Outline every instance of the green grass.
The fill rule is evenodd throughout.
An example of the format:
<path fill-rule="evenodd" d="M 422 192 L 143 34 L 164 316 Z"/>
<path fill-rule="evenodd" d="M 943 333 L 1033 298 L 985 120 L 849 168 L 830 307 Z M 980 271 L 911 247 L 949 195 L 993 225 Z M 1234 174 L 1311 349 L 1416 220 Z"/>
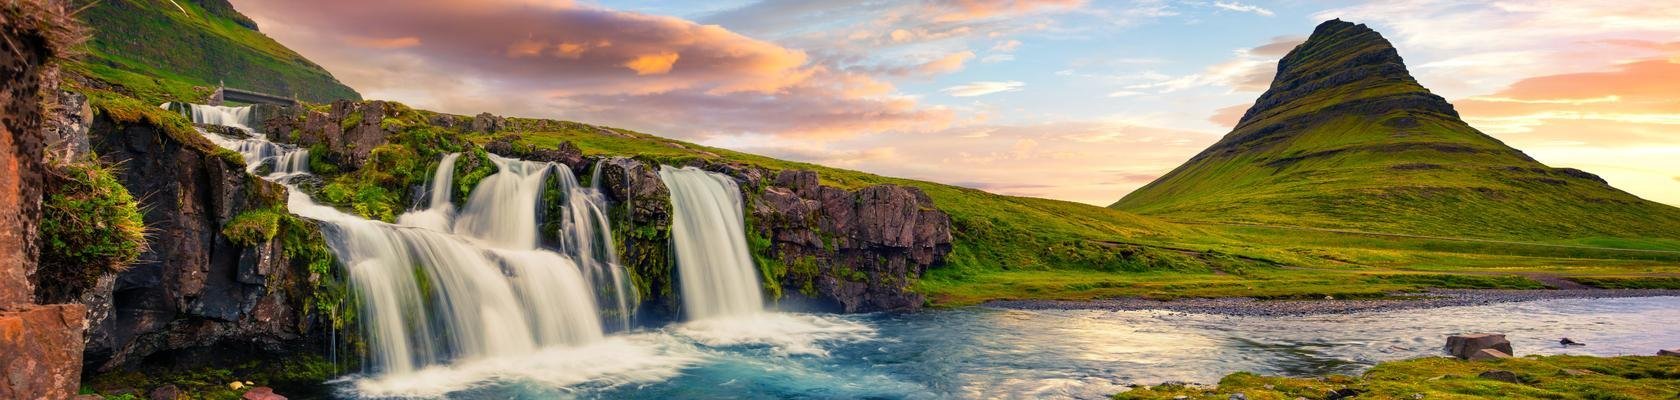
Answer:
<path fill-rule="evenodd" d="M 1644 200 L 1573 171 L 1548 167 L 1464 123 L 1456 115 L 1430 109 L 1427 105 L 1448 106 L 1403 72 L 1356 74 L 1378 68 L 1345 61 L 1368 58 L 1391 48 L 1375 32 L 1314 36 L 1283 64 L 1290 67 L 1260 100 L 1265 109 L 1249 116 L 1218 143 L 1160 179 L 1125 196 L 1110 207 L 1175 220 L 1326 228 L 1358 231 L 1680 251 L 1680 208 Z M 1337 107 L 1374 98 L 1406 104 L 1403 108 Z M 1291 88 L 1312 87 L 1311 92 L 1293 93 Z"/>
<path fill-rule="evenodd" d="M 360 99 L 355 91 L 339 82 L 319 66 L 259 32 L 241 25 L 241 16 L 229 8 L 217 7 L 216 12 L 208 11 L 196 1 L 142 0 L 76 0 L 77 6 L 92 3 L 90 7 L 76 15 L 94 31 L 81 66 L 72 68 L 119 86 L 132 95 L 151 103 L 170 101 L 197 101 L 204 98 L 219 84 L 284 96 L 296 95 L 302 99 L 321 102 L 339 99 Z M 226 5 L 224 0 L 208 0 L 207 4 Z"/>
<path fill-rule="evenodd" d="M 1056 299 L 1077 300 L 1122 296 L 1161 298 L 1249 296 L 1266 298 L 1355 297 L 1434 288 L 1481 288 L 1540 289 L 1544 287 L 1523 274 L 1576 275 L 1680 274 L 1680 252 L 1626 250 L 1595 245 L 1638 243 L 1626 248 L 1670 250 L 1662 240 L 1625 239 L 1562 245 L 1550 242 L 1492 241 L 1386 235 L 1268 226 L 1184 223 L 1070 202 L 998 195 L 960 187 L 881 176 L 706 147 L 635 132 L 566 122 L 549 124 L 549 130 L 516 132 L 516 144 L 552 147 L 570 141 L 589 155 L 645 157 L 672 165 L 698 161 L 746 163 L 773 170 L 808 169 L 817 171 L 824 184 L 850 189 L 886 182 L 922 188 L 952 219 L 955 244 L 947 264 L 932 269 L 912 287 L 938 306 L 959 306 L 1000 299 Z M 474 135 L 469 140 L 484 144 L 502 135 Z"/>
<path fill-rule="evenodd" d="M 1332 391 L 1351 390 L 1360 393 L 1359 398 L 1411 399 L 1421 394 L 1424 399 L 1666 399 L 1680 397 L 1680 357 L 1627 356 L 1606 358 L 1582 356 L 1532 356 L 1485 362 L 1471 362 L 1442 357 L 1433 357 L 1383 363 L 1356 377 L 1338 376 L 1315 378 L 1274 377 L 1243 373 L 1227 375 L 1213 388 L 1181 385 L 1164 385 L 1140 388 L 1114 395 L 1115 399 L 1226 399 L 1237 392 L 1252 400 L 1286 400 L 1298 398 L 1323 398 Z M 1513 383 L 1479 377 L 1481 373 L 1494 370 L 1515 372 L 1519 382 Z"/>

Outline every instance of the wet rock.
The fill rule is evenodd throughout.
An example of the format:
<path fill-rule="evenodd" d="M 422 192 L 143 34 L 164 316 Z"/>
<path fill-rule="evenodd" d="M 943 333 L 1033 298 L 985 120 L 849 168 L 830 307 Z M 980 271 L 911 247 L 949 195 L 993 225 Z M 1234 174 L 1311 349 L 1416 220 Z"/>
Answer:
<path fill-rule="evenodd" d="M 1234 393 L 1229 396 L 1229 400 L 1247 400 L 1247 398 L 1245 394 L 1241 393 Z"/>
<path fill-rule="evenodd" d="M 1656 354 L 1659 356 L 1665 356 L 1680 357 L 1680 348 L 1675 349 L 1669 349 L 1661 350 Z"/>
<path fill-rule="evenodd" d="M 1450 355 L 1463 359 L 1469 359 L 1483 349 L 1493 349 L 1509 356 L 1514 352 L 1510 343 L 1503 334 L 1476 333 L 1472 334 L 1449 336 L 1443 350 Z"/>
<path fill-rule="evenodd" d="M 287 400 L 287 397 L 274 393 L 273 389 L 259 386 L 252 388 L 244 393 L 241 398 L 245 400 Z"/>
<path fill-rule="evenodd" d="M 517 136 L 505 136 L 484 145 L 486 151 L 500 156 L 524 159 L 529 161 L 552 162 L 567 166 L 575 176 L 584 176 L 591 166 L 591 161 L 584 157 L 582 150 L 570 141 L 565 141 L 552 148 L 544 148 L 534 145 L 516 145 Z"/>
<path fill-rule="evenodd" d="M 615 239 L 626 250 L 619 255 L 625 267 L 638 277 L 638 293 L 643 299 L 639 316 L 662 319 L 674 319 L 681 310 L 676 296 L 672 257 L 669 250 L 671 218 L 670 192 L 657 173 L 657 164 L 641 160 L 619 157 L 602 161 L 601 187 L 611 204 L 609 212 L 615 231 Z"/>
<path fill-rule="evenodd" d="M 119 123 L 101 114 L 91 126 L 90 141 L 103 163 L 123 166 L 116 175 L 118 181 L 138 199 L 153 243 L 134 265 L 89 292 L 76 294 L 91 306 L 85 361 L 94 369 L 107 370 L 135 364 L 155 354 L 232 342 L 264 349 L 277 349 L 302 338 L 309 328 L 301 300 L 291 297 L 303 281 L 282 250 L 279 238 L 249 246 L 233 242 L 220 232 L 236 215 L 249 210 L 271 208 L 284 203 L 285 188 L 248 175 L 241 166 L 216 155 L 219 150 L 207 141 L 178 135 L 145 123 Z"/>
<path fill-rule="evenodd" d="M 1491 370 L 1483 372 L 1478 375 L 1479 378 L 1499 381 L 1503 382 L 1521 384 L 1522 382 L 1519 376 L 1515 373 L 1511 371 L 1499 370 Z"/>
<path fill-rule="evenodd" d="M 1495 349 L 1487 348 L 1478 351 L 1469 355 L 1468 360 L 1473 361 L 1488 361 L 1502 359 L 1512 358 L 1512 355 Z"/>
<path fill-rule="evenodd" d="M 153 389 L 148 395 L 148 399 L 153 400 L 177 400 L 182 398 L 179 388 L 174 385 L 166 385 Z"/>

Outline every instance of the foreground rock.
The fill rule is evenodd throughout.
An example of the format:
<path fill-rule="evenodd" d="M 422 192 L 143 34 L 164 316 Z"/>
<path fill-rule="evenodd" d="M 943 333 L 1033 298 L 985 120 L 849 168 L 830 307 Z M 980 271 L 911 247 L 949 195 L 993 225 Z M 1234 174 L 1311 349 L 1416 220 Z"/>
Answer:
<path fill-rule="evenodd" d="M 1509 358 L 1514 352 L 1512 346 L 1503 334 L 1475 333 L 1476 334 L 1456 335 L 1448 337 L 1447 342 L 1443 350 L 1447 353 L 1461 359 L 1474 359 L 1478 357 L 1486 357 Z M 1500 355 L 1484 353 L 1483 350 L 1495 350 L 1504 356 L 1498 357 Z"/>
<path fill-rule="evenodd" d="M 57 102 L 58 57 L 76 44 L 77 25 L 60 1 L 25 0 L 0 3 L 0 92 L 0 167 L 0 399 L 66 399 L 75 395 L 80 379 L 85 308 L 77 304 L 36 304 L 32 278 L 40 258 L 39 233 L 45 164 L 44 100 Z"/>

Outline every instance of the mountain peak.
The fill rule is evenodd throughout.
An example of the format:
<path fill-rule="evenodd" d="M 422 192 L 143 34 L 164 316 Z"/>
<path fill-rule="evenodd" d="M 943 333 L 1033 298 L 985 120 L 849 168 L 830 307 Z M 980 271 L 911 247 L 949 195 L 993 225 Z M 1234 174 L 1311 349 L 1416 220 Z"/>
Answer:
<path fill-rule="evenodd" d="M 1393 45 L 1368 26 L 1332 19 L 1319 25 L 1308 39 L 1280 59 L 1274 80 L 1228 135 L 1177 168 L 1110 206 L 1140 213 L 1195 220 L 1290 225 L 1400 233 L 1495 238 L 1673 236 L 1672 228 L 1680 225 L 1680 209 L 1649 202 L 1615 189 L 1596 177 L 1580 171 L 1548 167 L 1464 122 L 1450 103 L 1421 86 L 1408 71 Z"/>
<path fill-rule="evenodd" d="M 1334 19 L 1319 24 L 1311 36 L 1281 59 L 1271 86 L 1246 113 L 1238 125 L 1239 129 L 1261 120 L 1317 110 L 1311 100 L 1318 95 L 1333 95 L 1355 93 L 1409 96 L 1423 94 L 1427 108 L 1456 116 L 1449 103 L 1428 93 L 1410 74 L 1393 45 L 1380 34 L 1365 25 Z"/>

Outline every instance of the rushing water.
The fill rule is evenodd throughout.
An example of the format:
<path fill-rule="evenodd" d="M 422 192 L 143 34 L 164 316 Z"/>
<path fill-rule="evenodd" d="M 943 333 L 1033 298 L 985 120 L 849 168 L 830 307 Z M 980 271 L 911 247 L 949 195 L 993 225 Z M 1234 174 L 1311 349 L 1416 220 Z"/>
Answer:
<path fill-rule="evenodd" d="M 680 278 L 680 292 L 685 312 L 692 321 L 722 317 L 735 317 L 762 313 L 764 308 L 759 282 L 746 242 L 740 192 L 732 178 L 690 167 L 678 168 L 663 166 L 658 174 L 670 189 L 673 208 L 672 236 Z"/>
<path fill-rule="evenodd" d="M 1680 342 L 1680 297 L 1552 300 L 1462 307 L 1300 317 L 1243 317 L 1151 311 L 1032 311 L 979 308 L 900 314 L 855 315 L 831 319 L 869 329 L 869 335 L 831 336 L 817 342 L 824 354 L 786 354 L 764 345 L 707 345 L 674 328 L 628 335 L 623 339 L 648 345 L 676 364 L 651 369 L 600 374 L 594 379 L 556 386 L 533 377 L 518 377 L 452 393 L 453 398 L 745 398 L 875 398 L 886 399 L 1005 398 L 1105 398 L 1133 383 L 1153 384 L 1176 380 L 1212 384 L 1226 374 L 1242 371 L 1299 376 L 1359 372 L 1378 362 L 1438 355 L 1447 335 L 1482 331 L 1507 333 L 1519 354 L 1649 355 Z M 1565 336 L 1589 344 L 1583 347 L 1561 348 L 1556 341 Z"/>
<path fill-rule="evenodd" d="M 616 322 L 623 331 L 634 299 L 613 252 L 605 201 L 598 191 L 579 185 L 569 169 L 550 164 L 492 157 L 499 172 L 483 179 L 458 211 L 452 201 L 457 154 L 446 155 L 433 175 L 426 206 L 403 214 L 395 224 L 366 220 L 314 202 L 301 190 L 291 190 L 288 209 L 321 222 L 361 301 L 370 370 L 334 382 L 342 397 L 562 398 L 1103 398 L 1130 385 L 1180 381 L 1210 383 L 1237 370 L 1286 375 L 1353 374 L 1377 362 L 1438 354 L 1446 335 L 1471 332 L 1506 332 L 1520 354 L 1648 354 L 1680 342 L 1680 297 L 1553 300 L 1476 306 L 1299 317 L 1245 317 L 1152 311 L 1010 310 L 979 308 L 915 313 L 837 316 L 766 312 L 743 235 L 741 201 L 733 180 L 690 168 L 661 168 L 661 176 L 673 193 L 675 250 L 688 322 L 655 329 L 607 333 L 602 322 Z M 268 165 L 266 178 L 284 183 L 308 173 L 306 150 L 253 138 L 229 138 L 205 132 L 217 144 L 242 153 L 254 172 Z M 201 123 L 212 122 L 247 130 L 248 108 L 185 105 L 182 111 Z M 542 215 L 539 205 L 549 188 L 566 197 L 560 215 Z M 557 246 L 544 246 L 538 220 L 561 220 Z M 1588 346 L 1560 348 L 1555 340 L 1566 335 Z"/>

